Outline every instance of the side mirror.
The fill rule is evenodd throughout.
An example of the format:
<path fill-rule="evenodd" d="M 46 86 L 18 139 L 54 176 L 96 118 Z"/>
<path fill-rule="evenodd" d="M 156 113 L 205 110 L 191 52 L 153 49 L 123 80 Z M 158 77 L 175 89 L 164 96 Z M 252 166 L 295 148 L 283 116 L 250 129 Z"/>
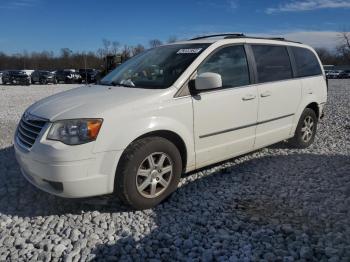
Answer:
<path fill-rule="evenodd" d="M 222 87 L 222 79 L 220 74 L 210 72 L 206 72 L 199 75 L 193 80 L 190 81 L 189 86 L 189 87 L 191 94 L 197 94 L 201 92 L 202 91 L 217 89 Z"/>

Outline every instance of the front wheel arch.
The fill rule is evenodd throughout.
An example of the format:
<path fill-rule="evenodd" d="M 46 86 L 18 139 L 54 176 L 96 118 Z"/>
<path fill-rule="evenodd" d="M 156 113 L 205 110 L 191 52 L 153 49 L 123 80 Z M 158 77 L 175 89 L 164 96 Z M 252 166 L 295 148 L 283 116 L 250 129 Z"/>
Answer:
<path fill-rule="evenodd" d="M 121 156 L 115 172 L 114 185 L 114 194 L 116 194 L 122 202 L 134 208 L 139 209 L 151 208 L 158 204 L 168 197 L 171 193 L 175 191 L 180 180 L 182 168 L 181 163 L 181 156 L 179 150 L 173 143 L 168 140 L 158 136 L 150 136 L 135 140 L 126 148 Z M 137 184 L 134 183 L 134 178 L 137 178 L 136 170 L 137 172 L 138 163 L 142 163 L 142 159 L 150 153 L 153 152 L 163 152 L 170 156 L 174 162 L 173 177 L 165 192 L 160 195 L 153 198 L 144 198 L 137 190 Z"/>
<path fill-rule="evenodd" d="M 138 137 L 131 142 L 128 146 L 134 142 L 140 139 L 142 139 L 148 137 L 161 137 L 168 140 L 174 144 L 180 152 L 182 161 L 183 173 L 186 169 L 188 152 L 184 141 L 181 137 L 181 136 L 176 133 L 172 131 L 166 130 L 155 130 L 157 131 L 152 131 L 144 134 Z"/>

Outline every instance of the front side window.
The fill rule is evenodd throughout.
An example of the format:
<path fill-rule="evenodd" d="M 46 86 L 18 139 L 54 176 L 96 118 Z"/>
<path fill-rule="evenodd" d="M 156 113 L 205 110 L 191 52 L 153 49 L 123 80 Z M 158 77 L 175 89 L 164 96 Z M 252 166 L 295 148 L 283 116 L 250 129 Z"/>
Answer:
<path fill-rule="evenodd" d="M 263 83 L 266 82 L 283 80 L 292 78 L 292 69 L 288 53 L 287 48 L 283 46 L 257 45 L 252 45 L 252 48 L 257 68 L 258 80 L 259 83 Z"/>
<path fill-rule="evenodd" d="M 197 71 L 197 75 L 202 73 L 209 72 L 220 74 L 222 78 L 222 82 L 223 88 L 234 87 L 248 85 L 250 82 L 248 65 L 246 56 L 244 48 L 241 44 L 236 46 L 231 46 L 223 48 L 216 52 L 204 61 L 203 65 L 200 65 Z"/>
<path fill-rule="evenodd" d="M 305 48 L 295 47 L 291 47 L 295 60 L 297 70 L 297 74 L 300 78 L 301 77 L 317 75 L 323 74 L 322 73 L 319 63 L 314 53 L 309 50 Z"/>
<path fill-rule="evenodd" d="M 106 85 L 125 86 L 139 88 L 162 89 L 166 88 L 172 85 L 187 68 L 210 44 L 174 44 L 172 45 L 162 46 L 148 50 L 132 58 L 118 67 L 101 80 L 101 84 Z"/>

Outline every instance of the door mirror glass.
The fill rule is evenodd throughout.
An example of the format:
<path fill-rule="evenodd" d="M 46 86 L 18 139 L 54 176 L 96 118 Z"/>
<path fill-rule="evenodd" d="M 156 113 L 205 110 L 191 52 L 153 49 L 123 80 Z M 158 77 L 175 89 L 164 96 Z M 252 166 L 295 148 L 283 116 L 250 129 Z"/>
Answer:
<path fill-rule="evenodd" d="M 195 82 L 195 89 L 198 93 L 198 91 L 203 91 L 208 90 L 217 89 L 222 87 L 222 78 L 220 74 L 209 72 L 204 72 L 206 73 L 202 73 L 196 77 Z"/>

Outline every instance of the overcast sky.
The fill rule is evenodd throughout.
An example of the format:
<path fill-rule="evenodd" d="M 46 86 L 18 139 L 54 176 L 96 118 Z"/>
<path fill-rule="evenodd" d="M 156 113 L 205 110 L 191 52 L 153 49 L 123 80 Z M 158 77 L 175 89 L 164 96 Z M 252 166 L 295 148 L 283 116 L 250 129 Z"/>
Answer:
<path fill-rule="evenodd" d="M 228 32 L 242 32 L 246 34 L 269 36 L 283 36 L 289 39 L 303 42 L 316 47 L 334 48 L 337 44 L 337 32 L 343 29 L 350 29 L 350 0 L 299 0 L 295 1 L 287 0 L 280 1 L 274 0 L 268 1 L 236 0 L 198 0 L 190 1 L 178 0 L 174 1 L 158 0 L 139 1 L 133 0 L 124 1 L 98 0 L 0 0 L 0 51 L 8 53 L 22 52 L 23 50 L 32 51 L 52 50 L 56 52 L 63 47 L 67 47 L 75 51 L 94 51 L 102 46 L 102 39 L 116 40 L 123 44 L 129 44 L 133 45 L 139 43 L 147 45 L 149 39 L 158 38 L 165 41 L 170 36 L 176 36 L 182 39 L 207 33 Z"/>

